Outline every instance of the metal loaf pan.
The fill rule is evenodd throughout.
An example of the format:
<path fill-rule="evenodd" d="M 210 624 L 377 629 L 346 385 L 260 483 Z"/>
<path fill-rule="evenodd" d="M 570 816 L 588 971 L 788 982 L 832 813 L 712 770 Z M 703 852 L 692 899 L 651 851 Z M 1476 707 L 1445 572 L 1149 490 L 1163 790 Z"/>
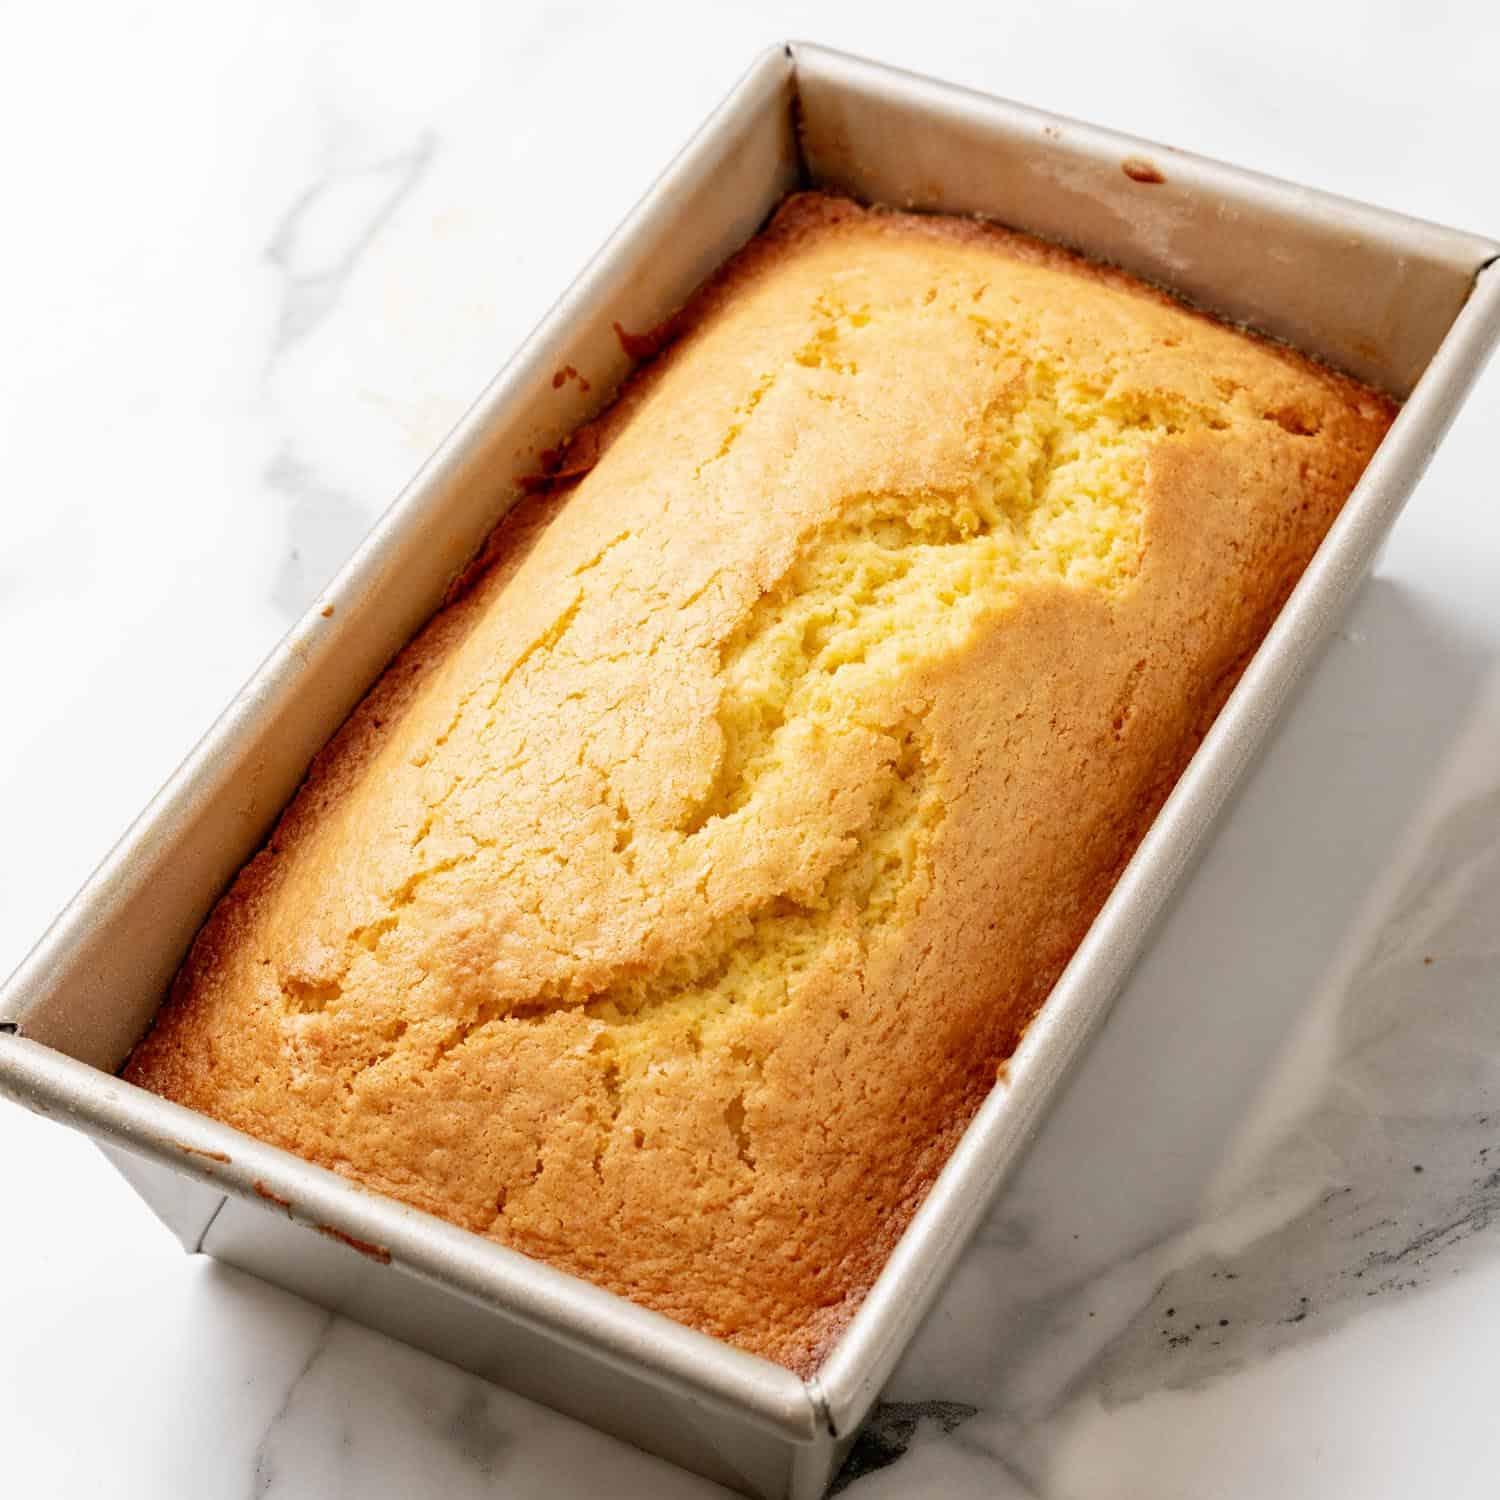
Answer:
<path fill-rule="evenodd" d="M 750 1494 L 804 1500 L 822 1493 L 903 1348 L 1118 987 L 1292 689 L 1346 606 L 1500 331 L 1500 245 L 820 49 L 790 44 L 763 55 L 482 397 L 0 991 L 0 1092 L 92 1135 L 184 1245 L 249 1270 Z M 1311 352 L 1406 399 L 1395 426 L 866 1301 L 820 1371 L 808 1381 L 123 1083 L 112 1075 L 152 1016 L 196 929 L 237 868 L 261 843 L 316 752 L 422 620 L 550 449 L 629 371 L 624 330 L 651 330 L 756 229 L 783 193 L 800 184 L 831 186 L 886 205 L 975 214 L 1068 243 Z M 553 384 L 566 364 L 590 381 Z"/>

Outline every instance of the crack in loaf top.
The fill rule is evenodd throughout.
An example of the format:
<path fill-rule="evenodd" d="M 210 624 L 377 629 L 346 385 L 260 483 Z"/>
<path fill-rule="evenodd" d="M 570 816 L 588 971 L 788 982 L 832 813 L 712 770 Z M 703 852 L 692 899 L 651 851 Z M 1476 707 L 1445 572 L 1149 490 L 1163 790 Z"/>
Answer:
<path fill-rule="evenodd" d="M 598 462 L 564 493 L 526 500 L 496 534 L 491 568 L 406 651 L 318 762 L 273 839 L 217 910 L 127 1076 L 317 1161 L 800 1370 L 810 1368 L 848 1318 L 1385 429 L 1390 403 L 1297 357 L 1215 324 L 1120 276 L 996 229 L 875 212 L 810 194 L 793 200 L 689 309 L 683 336 L 576 446 Z"/>

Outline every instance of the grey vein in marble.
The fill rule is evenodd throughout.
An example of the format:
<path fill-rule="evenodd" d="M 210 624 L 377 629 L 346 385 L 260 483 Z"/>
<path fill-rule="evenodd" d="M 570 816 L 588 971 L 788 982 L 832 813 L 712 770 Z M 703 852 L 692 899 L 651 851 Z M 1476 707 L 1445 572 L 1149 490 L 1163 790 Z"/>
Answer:
<path fill-rule="evenodd" d="M 269 241 L 265 258 L 283 274 L 284 283 L 272 359 L 316 329 L 330 315 L 361 256 L 420 183 L 434 158 L 438 139 L 431 130 L 423 132 L 408 149 L 378 161 L 330 173 L 305 190 L 286 212 Z"/>
<path fill-rule="evenodd" d="M 511 1435 L 494 1413 L 509 1398 L 487 1384 L 330 1314 L 256 1450 L 251 1500 L 361 1492 L 364 1479 L 396 1480 L 409 1446 L 404 1440 L 398 1453 L 392 1442 L 418 1425 L 434 1439 L 410 1454 L 411 1461 L 432 1464 L 440 1454 L 443 1474 L 433 1471 L 434 1492 L 480 1495 L 490 1489 Z"/>
<path fill-rule="evenodd" d="M 723 1490 L 433 1357 L 337 1316 L 328 1318 L 256 1448 L 250 1500 L 325 1500 L 334 1495 L 433 1495 L 452 1500 L 601 1493 L 598 1475 L 610 1473 L 622 1493 L 650 1495 L 656 1500 L 702 1500 Z"/>
<path fill-rule="evenodd" d="M 274 457 L 265 472 L 264 482 L 288 501 L 286 524 L 290 545 L 273 582 L 271 596 L 277 608 L 292 618 L 300 617 L 370 528 L 370 512 L 348 493 L 323 481 L 312 467 L 299 458 L 291 448 L 285 448 Z"/>
<path fill-rule="evenodd" d="M 283 1400 L 271 1418 L 254 1451 L 250 1497 L 254 1500 L 270 1492 L 277 1479 L 277 1473 L 272 1454 L 273 1440 L 304 1383 L 317 1363 L 325 1355 L 337 1315 L 329 1311 L 323 1318 L 303 1363 L 287 1386 Z"/>
<path fill-rule="evenodd" d="M 437 151 L 437 135 L 426 130 L 406 149 L 372 162 L 331 170 L 301 194 L 283 216 L 267 246 L 265 257 L 282 274 L 281 301 L 269 356 L 271 363 L 313 332 L 332 314 L 363 255 L 421 183 Z M 287 521 L 290 546 L 271 588 L 272 602 L 293 619 L 304 611 L 365 534 L 370 522 L 369 510 L 344 490 L 330 484 L 289 444 L 275 455 L 265 470 L 265 483 L 291 500 Z"/>
<path fill-rule="evenodd" d="M 908 1452 L 921 1422 L 933 1423 L 943 1434 L 951 1434 L 977 1413 L 977 1408 L 962 1402 L 933 1400 L 918 1402 L 880 1402 L 854 1444 L 844 1465 L 828 1492 L 830 1497 L 840 1494 L 858 1479 L 887 1467 Z"/>
<path fill-rule="evenodd" d="M 1318 1181 L 1317 1197 L 1302 1211 L 1234 1256 L 1208 1256 L 1172 1273 L 1099 1367 L 1105 1400 L 1126 1400 L 1154 1389 L 1183 1387 L 1341 1324 L 1373 1296 L 1409 1291 L 1457 1268 L 1467 1254 L 1495 1253 L 1493 1241 L 1477 1242 L 1500 1213 L 1500 787 L 1467 799 L 1441 820 L 1380 932 L 1344 991 L 1325 1094 L 1315 1108 L 1264 1162 L 1248 1193 L 1265 1197 L 1290 1180 Z"/>

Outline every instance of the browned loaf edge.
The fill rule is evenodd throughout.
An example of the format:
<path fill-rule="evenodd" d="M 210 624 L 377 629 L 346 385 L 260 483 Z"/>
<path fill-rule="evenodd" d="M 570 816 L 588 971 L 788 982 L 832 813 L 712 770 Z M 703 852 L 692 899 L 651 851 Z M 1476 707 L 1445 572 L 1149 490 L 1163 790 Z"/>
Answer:
<path fill-rule="evenodd" d="M 501 525 L 466 590 L 415 638 L 313 765 L 305 785 L 206 925 L 125 1077 L 348 1176 L 804 1373 L 844 1327 L 1352 487 L 1394 414 L 1391 402 L 1290 352 L 1224 327 L 1117 273 L 997 229 L 800 195 L 693 302 L 677 340 L 573 446 L 553 493 L 527 498 Z"/>

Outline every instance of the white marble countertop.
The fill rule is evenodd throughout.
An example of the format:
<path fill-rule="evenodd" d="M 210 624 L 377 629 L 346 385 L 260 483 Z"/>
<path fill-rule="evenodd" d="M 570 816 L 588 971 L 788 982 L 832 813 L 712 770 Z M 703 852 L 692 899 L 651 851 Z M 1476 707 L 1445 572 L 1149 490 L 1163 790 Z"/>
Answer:
<path fill-rule="evenodd" d="M 31 7 L 10 17 L 0 79 L 6 135 L 5 336 L 0 345 L 0 639 L 4 639 L 0 789 L 10 857 L 0 862 L 0 969 L 8 969 L 674 149 L 767 40 L 796 33 L 1465 227 L 1500 233 L 1493 80 L 1500 16 L 1491 6 L 1246 7 L 952 6 L 909 7 L 643 4 L 613 10 L 541 5 L 175 4 Z M 1493 1496 L 1500 1484 L 1492 1363 L 1500 1325 L 1500 832 L 1500 368 L 1483 380 L 1416 495 L 1379 570 L 1130 986 L 1102 1037 L 898 1373 L 847 1478 L 847 1494 L 1052 1497 Z M 235 1272 L 183 1254 L 84 1139 L 0 1105 L 0 1471 L 15 1496 L 698 1496 L 715 1487 Z"/>

